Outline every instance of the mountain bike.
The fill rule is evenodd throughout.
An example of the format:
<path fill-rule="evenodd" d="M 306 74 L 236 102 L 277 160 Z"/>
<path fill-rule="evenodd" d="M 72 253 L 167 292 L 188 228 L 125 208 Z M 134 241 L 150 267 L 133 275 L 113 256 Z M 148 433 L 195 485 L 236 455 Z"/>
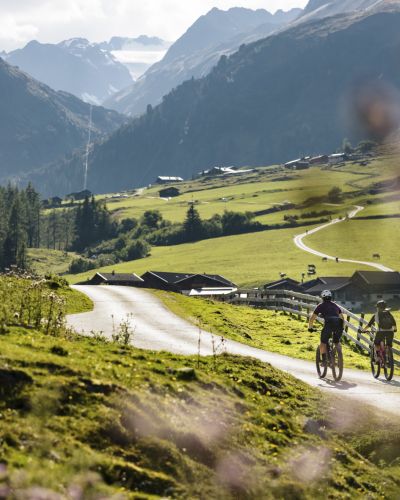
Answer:
<path fill-rule="evenodd" d="M 386 344 L 386 338 L 383 343 L 383 348 L 381 344 L 375 348 L 375 343 L 371 350 L 370 357 L 371 369 L 373 376 L 377 379 L 380 375 L 381 369 L 383 369 L 386 380 L 390 381 L 393 377 L 394 371 L 394 367 L 393 352 L 392 347 Z"/>
<path fill-rule="evenodd" d="M 340 381 L 342 377 L 343 373 L 343 355 L 340 343 L 338 344 L 339 348 L 333 343 L 333 339 L 331 337 L 327 345 L 327 350 L 326 363 L 324 364 L 322 360 L 322 356 L 320 352 L 320 346 L 317 347 L 316 354 L 316 364 L 317 372 L 320 379 L 325 378 L 329 367 L 331 368 L 333 379 L 336 381 Z"/>

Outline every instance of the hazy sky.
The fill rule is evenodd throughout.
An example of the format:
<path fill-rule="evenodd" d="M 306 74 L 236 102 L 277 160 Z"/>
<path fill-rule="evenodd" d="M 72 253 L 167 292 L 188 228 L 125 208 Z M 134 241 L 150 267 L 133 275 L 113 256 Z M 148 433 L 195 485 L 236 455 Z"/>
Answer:
<path fill-rule="evenodd" d="M 255 9 L 264 8 L 272 12 L 278 9 L 288 10 L 293 7 L 304 6 L 308 0 L 0 0 L 0 50 L 8 50 L 22 46 L 32 38 L 44 42 L 56 42 L 64 39 L 81 36 L 96 42 L 107 39 L 114 35 L 135 36 L 142 34 L 159 36 L 168 40 L 175 40 L 200 16 L 214 7 L 225 9 L 237 6 Z"/>

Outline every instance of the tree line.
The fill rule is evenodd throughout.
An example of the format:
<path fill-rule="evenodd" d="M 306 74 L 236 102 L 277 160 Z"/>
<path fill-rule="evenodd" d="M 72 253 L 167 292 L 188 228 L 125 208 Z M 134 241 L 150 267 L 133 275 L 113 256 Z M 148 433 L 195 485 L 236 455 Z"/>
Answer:
<path fill-rule="evenodd" d="M 5 269 L 15 265 L 21 268 L 26 268 L 27 262 L 27 247 L 38 247 L 40 244 L 40 229 L 41 207 L 40 197 L 30 184 L 22 191 L 10 185 L 6 187 L 0 187 L 0 269 Z"/>
<path fill-rule="evenodd" d="M 72 209 L 44 210 L 39 193 L 29 184 L 26 188 L 20 189 L 11 185 L 0 187 L 0 270 L 8 269 L 14 266 L 23 269 L 28 268 L 27 249 L 40 247 L 68 251 L 82 251 L 89 246 L 108 238 L 116 237 L 118 224 L 112 220 L 111 216 L 105 204 L 92 198 L 86 197 L 83 203 Z"/>

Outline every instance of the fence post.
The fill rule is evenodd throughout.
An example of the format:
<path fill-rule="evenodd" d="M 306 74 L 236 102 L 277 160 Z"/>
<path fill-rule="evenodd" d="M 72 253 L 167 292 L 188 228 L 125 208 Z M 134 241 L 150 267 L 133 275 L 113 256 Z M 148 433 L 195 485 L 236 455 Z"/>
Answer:
<path fill-rule="evenodd" d="M 348 333 L 349 329 L 349 327 L 346 323 L 345 328 L 345 332 Z M 349 323 L 351 318 L 348 314 L 346 318 L 347 323 Z"/>
<path fill-rule="evenodd" d="M 364 320 L 365 315 L 366 314 L 362 313 L 360 315 L 359 327 L 357 333 L 357 340 L 360 341 L 361 339 L 360 334 L 360 330 L 362 330 L 364 324 L 362 320 Z"/>

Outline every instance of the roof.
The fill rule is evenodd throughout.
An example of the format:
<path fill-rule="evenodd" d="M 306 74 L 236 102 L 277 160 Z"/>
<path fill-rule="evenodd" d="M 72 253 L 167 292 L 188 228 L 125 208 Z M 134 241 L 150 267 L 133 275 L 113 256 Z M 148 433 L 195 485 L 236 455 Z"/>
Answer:
<path fill-rule="evenodd" d="M 301 284 L 297 281 L 293 279 L 289 278 L 282 278 L 282 279 L 269 283 L 265 284 L 264 287 L 265 290 L 272 289 L 286 289 L 288 285 L 292 287 L 297 287 L 295 288 L 301 289 Z"/>
<path fill-rule="evenodd" d="M 327 289 L 332 291 L 336 291 L 341 289 L 350 284 L 350 277 L 321 277 L 316 280 L 316 283 L 309 287 L 307 287 L 307 284 L 302 285 L 306 292 L 311 294 L 315 293 L 319 293 Z"/>
<path fill-rule="evenodd" d="M 197 276 L 200 277 L 206 277 L 224 284 L 230 287 L 235 286 L 234 284 L 225 278 L 219 275 L 202 274 L 194 273 L 179 273 L 167 272 L 149 271 L 147 272 L 157 277 L 163 281 L 169 284 L 176 284 L 183 281 L 187 279 L 193 278 Z M 142 277 L 146 275 L 142 275 Z"/>
<path fill-rule="evenodd" d="M 200 290 L 194 289 L 190 290 L 189 294 L 187 295 L 192 296 L 201 296 L 220 295 L 224 295 L 228 294 L 237 290 L 237 288 L 233 287 L 216 288 L 210 287 L 205 287 Z"/>
<path fill-rule="evenodd" d="M 169 176 L 158 176 L 157 178 L 158 180 L 169 181 L 183 181 L 183 178 L 179 177 Z"/>
<path fill-rule="evenodd" d="M 299 157 L 298 159 L 290 161 L 285 163 L 285 165 L 289 165 L 297 163 L 302 161 L 301 157 L 300 159 Z"/>
<path fill-rule="evenodd" d="M 228 287 L 236 287 L 236 285 L 232 282 L 220 275 L 202 274 L 194 274 L 189 277 L 190 278 L 185 278 L 177 282 L 183 281 L 186 279 L 197 277 L 201 277 L 199 278 L 205 277 L 220 283 Z"/>
<path fill-rule="evenodd" d="M 129 282 L 129 281 L 134 282 L 143 282 L 143 281 L 140 277 L 133 273 L 96 273 L 96 276 L 98 276 L 102 277 L 105 281 L 112 282 L 122 281 Z"/>
<path fill-rule="evenodd" d="M 371 271 L 356 271 L 352 277 L 359 276 L 364 280 L 366 284 L 373 285 L 379 285 L 388 286 L 386 285 L 395 286 L 400 286 L 400 273 L 398 272 Z"/>

